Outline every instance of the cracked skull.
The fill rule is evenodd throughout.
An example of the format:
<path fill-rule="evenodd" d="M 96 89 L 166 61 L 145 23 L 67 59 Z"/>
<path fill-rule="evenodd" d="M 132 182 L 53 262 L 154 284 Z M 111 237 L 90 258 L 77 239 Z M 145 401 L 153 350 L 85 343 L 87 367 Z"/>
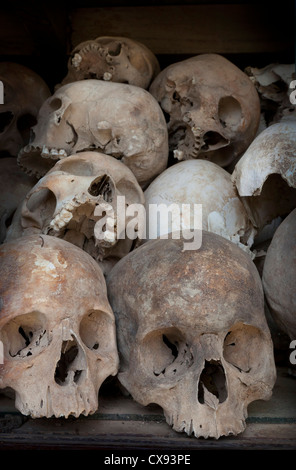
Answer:
<path fill-rule="evenodd" d="M 278 217 L 285 218 L 296 206 L 296 160 L 295 156 L 296 140 L 296 121 L 283 121 L 271 125 L 262 131 L 254 140 L 241 158 L 235 166 L 231 178 L 237 189 L 239 195 L 254 226 L 259 233 L 271 223 L 275 221 Z"/>
<path fill-rule="evenodd" d="M 92 40 L 85 41 L 77 45 L 71 53 L 68 63 L 68 75 L 62 80 L 62 85 L 78 80 L 91 79 L 95 79 L 118 82 L 119 83 L 126 83 L 147 89 L 151 82 L 160 71 L 159 63 L 155 55 L 143 44 L 131 39 L 122 37 L 103 36 Z"/>
<path fill-rule="evenodd" d="M 30 127 L 36 124 L 39 110 L 44 101 L 50 96 L 50 91 L 47 85 L 41 77 L 32 70 L 20 64 L 7 62 L 2 62 L 0 65 L 0 79 L 3 84 L 4 92 L 4 102 L 0 108 L 0 154 L 6 156 L 12 156 L 16 157 L 21 148 L 28 144 L 30 135 Z"/>
<path fill-rule="evenodd" d="M 36 235 L 22 238 L 0 246 L 1 267 L 1 286 L 0 291 L 2 306 L 0 317 L 0 336 L 4 349 L 4 364 L 0 366 L 0 388 L 9 387 L 15 391 L 15 405 L 22 414 L 34 417 L 62 417 L 86 415 L 96 412 L 98 405 L 98 394 L 102 383 L 108 376 L 117 374 L 118 362 L 114 316 L 107 298 L 105 279 L 97 263 L 86 253 L 66 241 L 44 235 L 40 236 Z"/>
<path fill-rule="evenodd" d="M 204 231 L 202 239 L 202 245 L 199 250 L 183 251 L 183 240 L 151 240 L 128 255 L 115 266 L 107 279 L 108 297 L 116 318 L 118 347 L 120 356 L 119 380 L 137 402 L 143 405 L 155 403 L 162 407 L 167 421 L 176 431 L 185 432 L 189 435 L 218 438 L 223 435 L 238 434 L 244 430 L 248 404 L 254 400 L 270 398 L 275 379 L 275 369 L 272 341 L 264 314 L 264 298 L 261 281 L 256 268 L 249 255 L 231 242 L 216 234 Z"/>
<path fill-rule="evenodd" d="M 118 196 L 124 197 L 123 211 L 132 204 L 144 204 L 144 194 L 133 173 L 121 162 L 109 156 L 96 152 L 81 152 L 58 162 L 28 193 L 16 213 L 11 225 L 8 230 L 6 240 L 11 240 L 30 233 L 39 233 L 51 235 L 61 238 L 74 244 L 90 254 L 99 263 L 104 271 L 110 268 L 114 262 L 129 252 L 134 241 L 117 232 L 126 229 L 117 224 L 118 208 Z M 125 217 L 125 225 L 129 219 Z"/>
<path fill-rule="evenodd" d="M 141 186 L 145 186 L 156 176 L 166 168 L 168 157 L 168 139 L 166 123 L 161 109 L 156 101 L 149 92 L 139 87 L 126 84 L 106 82 L 99 80 L 85 80 L 71 83 L 60 88 L 44 103 L 39 112 L 37 125 L 32 128 L 32 138 L 30 143 L 19 152 L 18 162 L 25 171 L 41 177 L 53 166 L 56 161 L 78 152 L 89 150 L 97 150 L 121 160 L 135 175 Z"/>
<path fill-rule="evenodd" d="M 198 158 L 208 159 L 221 166 L 226 167 L 235 161 L 253 140 L 259 125 L 260 117 L 260 101 L 255 87 L 247 75 L 236 66 L 223 57 L 217 54 L 202 54 L 171 65 L 160 72 L 151 85 L 149 90 L 159 103 L 167 117 L 170 149 L 178 160 L 184 160 Z"/>

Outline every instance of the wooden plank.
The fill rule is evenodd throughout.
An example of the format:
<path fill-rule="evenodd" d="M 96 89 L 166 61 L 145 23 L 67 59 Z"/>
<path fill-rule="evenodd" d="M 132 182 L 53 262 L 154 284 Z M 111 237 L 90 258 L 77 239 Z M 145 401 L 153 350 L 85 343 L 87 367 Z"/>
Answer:
<path fill-rule="evenodd" d="M 281 9 L 276 5 L 237 4 L 213 5 L 200 4 L 196 5 L 172 5 L 124 7 L 81 8 L 74 9 L 71 14 L 72 33 L 71 38 L 72 48 L 83 41 L 105 35 L 129 37 L 139 41 L 146 45 L 156 54 L 193 54 L 213 52 L 225 54 L 280 52 L 289 49 L 293 50 L 293 15 L 289 14 L 289 7 Z"/>
<path fill-rule="evenodd" d="M 256 401 L 249 406 L 247 424 L 245 431 L 237 436 L 229 436 L 218 439 L 198 439 L 188 436 L 184 433 L 177 433 L 166 423 L 161 408 L 156 405 L 151 405 L 144 407 L 138 404 L 129 397 L 122 396 L 118 392 L 113 396 L 103 394 L 100 398 L 99 411 L 93 415 L 76 419 L 72 417 L 68 418 L 34 419 L 21 417 L 14 407 L 13 400 L 4 395 L 0 400 L 0 412 L 6 420 L 4 429 L 0 434 L 0 449 L 9 449 L 13 448 L 22 449 L 76 449 L 131 450 L 138 451 L 143 449 L 147 450 L 178 451 L 241 449 L 264 450 L 296 450 L 296 405 L 295 400 L 296 380 L 288 376 L 285 368 L 278 368 L 278 375 L 272 398 L 268 401 Z M 10 415 L 11 423 L 7 422 Z"/>

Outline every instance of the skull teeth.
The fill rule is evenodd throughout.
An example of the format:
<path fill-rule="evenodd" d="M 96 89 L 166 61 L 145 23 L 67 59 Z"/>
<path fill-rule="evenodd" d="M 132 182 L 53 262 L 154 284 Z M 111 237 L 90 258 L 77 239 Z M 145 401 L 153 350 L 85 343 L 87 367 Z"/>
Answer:
<path fill-rule="evenodd" d="M 63 149 L 59 149 L 53 148 L 49 149 L 48 147 L 44 145 L 42 148 L 41 155 L 44 158 L 49 158 L 55 160 L 63 159 L 63 158 L 67 157 L 67 154 L 65 150 Z"/>

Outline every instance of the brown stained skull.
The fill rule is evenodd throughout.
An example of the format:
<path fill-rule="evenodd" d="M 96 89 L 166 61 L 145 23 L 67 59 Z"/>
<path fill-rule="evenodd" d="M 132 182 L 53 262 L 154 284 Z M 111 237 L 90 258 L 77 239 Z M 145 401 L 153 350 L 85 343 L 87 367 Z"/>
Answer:
<path fill-rule="evenodd" d="M 109 156 L 96 152 L 81 152 L 58 162 L 27 194 L 17 212 L 8 231 L 6 239 L 8 241 L 30 233 L 37 233 L 55 236 L 71 242 L 91 255 L 94 259 L 100 263 L 103 270 L 109 269 L 111 265 L 131 250 L 134 241 L 127 238 L 119 232 L 120 228 L 117 223 L 118 215 L 118 196 L 123 197 L 124 210 L 132 204 L 144 205 L 144 194 L 133 173 L 121 162 Z M 96 236 L 96 223 L 101 220 L 103 232 L 101 238 Z M 109 220 L 113 224 L 112 231 L 102 225 Z M 129 219 L 125 217 L 126 225 Z"/>
<path fill-rule="evenodd" d="M 0 79 L 3 84 L 4 92 L 4 103 L 0 105 L 0 155 L 16 157 L 21 148 L 28 144 L 30 136 L 30 127 L 36 124 L 39 110 L 44 101 L 51 95 L 49 88 L 42 78 L 32 70 L 20 64 L 8 62 L 2 62 L 0 65 Z"/>
<path fill-rule="evenodd" d="M 108 297 L 116 318 L 118 346 L 121 362 L 118 379 L 137 402 L 143 405 L 155 403 L 162 407 L 167 421 L 176 431 L 184 431 L 189 435 L 218 438 L 224 435 L 237 434 L 245 430 L 248 404 L 257 399 L 269 399 L 275 380 L 275 368 L 272 342 L 264 313 L 264 298 L 261 281 L 256 268 L 249 255 L 231 242 L 216 234 L 204 231 L 202 235 L 202 247 L 198 250 L 183 250 L 183 240 L 163 239 L 151 240 L 128 255 L 115 266 L 107 279 Z"/>
<path fill-rule="evenodd" d="M 31 188 L 36 184 L 37 180 L 35 177 L 27 175 L 18 167 L 17 162 L 15 158 L 7 157 L 9 158 L 0 158 L 0 185 L 1 189 L 0 196 L 0 244 L 5 240 L 7 229 L 11 223 L 14 214 L 17 208 Z"/>
<path fill-rule="evenodd" d="M 267 251 L 263 269 L 262 281 L 264 290 L 270 313 L 277 326 L 292 340 L 296 340 L 296 294 L 295 290 L 296 268 L 296 243 L 295 239 L 296 231 L 296 208 L 284 219 L 275 232 Z"/>
<path fill-rule="evenodd" d="M 22 238 L 0 246 L 1 271 L 0 295 L 1 299 L 0 326 L 0 336 L 4 351 L 4 364 L 0 365 L 0 388 L 12 388 L 15 392 L 15 405 L 22 414 L 34 417 L 64 417 L 94 414 L 98 407 L 98 394 L 102 383 L 108 376 L 117 374 L 118 362 L 114 316 L 107 298 L 105 279 L 97 263 L 86 253 L 66 241 L 44 235 L 40 236 L 36 235 Z"/>
<path fill-rule="evenodd" d="M 139 87 L 120 83 L 106 82 L 99 80 L 85 80 L 71 83 L 60 88 L 44 103 L 39 112 L 37 125 L 32 128 L 33 136 L 29 145 L 22 149 L 18 157 L 18 162 L 25 171 L 41 177 L 59 160 L 76 153 L 88 150 L 97 150 L 120 160 L 133 172 L 141 186 L 145 186 L 157 175 L 166 168 L 168 157 L 168 139 L 166 123 L 162 112 L 157 102 L 149 92 Z"/>
<path fill-rule="evenodd" d="M 68 63 L 68 74 L 62 81 L 61 85 L 84 79 L 94 79 L 124 83 L 141 87 L 147 89 L 151 82 L 160 71 L 158 60 L 152 51 L 138 41 L 123 37 L 103 36 L 95 39 L 85 41 L 77 45 L 72 51 Z"/>
<path fill-rule="evenodd" d="M 186 60 L 169 65 L 154 79 L 149 90 L 159 103 L 167 117 L 170 149 L 178 160 L 184 160 L 198 158 L 208 159 L 223 167 L 228 166 L 235 161 L 249 145 L 255 136 L 259 125 L 260 117 L 260 103 L 257 91 L 248 76 L 235 65 L 222 56 L 215 54 L 202 54 Z"/>

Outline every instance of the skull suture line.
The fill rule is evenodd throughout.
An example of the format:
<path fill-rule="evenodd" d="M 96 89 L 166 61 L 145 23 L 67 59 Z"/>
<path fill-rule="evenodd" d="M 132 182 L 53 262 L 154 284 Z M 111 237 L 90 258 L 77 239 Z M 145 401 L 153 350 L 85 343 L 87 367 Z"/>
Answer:
<path fill-rule="evenodd" d="M 74 244 L 90 254 L 100 265 L 104 272 L 111 268 L 113 263 L 129 252 L 132 247 L 133 241 L 117 232 L 117 209 L 117 196 L 124 196 L 125 209 L 131 204 L 144 204 L 144 194 L 134 175 L 129 168 L 119 161 L 108 155 L 96 152 L 81 152 L 59 161 L 54 166 L 28 193 L 17 211 L 7 232 L 6 240 L 8 241 L 29 233 L 46 234 L 62 238 Z M 94 229 L 97 221 L 106 218 L 103 214 L 112 207 L 113 211 L 113 218 L 114 230 L 110 233 L 106 230 L 104 238 L 97 239 Z M 100 215 L 96 215 L 96 210 L 99 205 L 102 209 Z M 124 222 L 128 224 L 128 217 Z"/>
<path fill-rule="evenodd" d="M 147 91 L 139 87 L 126 84 L 106 82 L 99 80 L 85 80 L 71 83 L 60 88 L 44 103 L 39 112 L 37 125 L 32 129 L 33 137 L 30 144 L 20 151 L 18 158 L 19 165 L 26 171 L 41 177 L 53 166 L 56 161 L 78 152 L 89 150 L 97 150 L 121 160 L 135 175 L 141 186 L 145 186 L 157 175 L 166 168 L 168 157 L 168 139 L 166 123 L 162 111 L 153 96 Z"/>
<path fill-rule="evenodd" d="M 68 75 L 62 80 L 61 86 L 74 81 L 89 79 L 96 79 L 116 82 L 119 83 L 126 83 L 147 89 L 151 82 L 160 71 L 159 63 L 155 55 L 143 44 L 129 38 L 119 37 L 105 36 L 91 40 L 85 41 L 77 45 L 71 53 L 68 63 Z"/>
<path fill-rule="evenodd" d="M 201 55 L 170 65 L 159 73 L 150 86 L 149 90 L 157 100 L 168 117 L 169 144 L 175 158 L 182 160 L 197 158 L 208 159 L 223 167 L 228 166 L 236 160 L 249 145 L 255 136 L 259 125 L 260 117 L 260 101 L 254 85 L 244 72 L 225 58 L 217 54 L 201 54 Z"/>
<path fill-rule="evenodd" d="M 22 238 L 0 246 L 1 268 L 1 282 L 0 293 L 2 304 L 0 316 L 0 338 L 4 346 L 4 365 L 0 366 L 0 388 L 11 387 L 15 392 L 15 405 L 22 413 L 34 417 L 57 417 L 73 415 L 77 417 L 81 414 L 87 415 L 95 412 L 98 407 L 98 393 L 102 383 L 107 377 L 117 373 L 118 363 L 114 316 L 107 298 L 105 279 L 97 263 L 86 253 L 66 241 L 44 235 L 40 236 L 36 235 Z"/>
<path fill-rule="evenodd" d="M 248 403 L 258 399 L 269 399 L 275 379 L 275 369 L 272 341 L 264 314 L 264 298 L 260 276 L 250 256 L 233 243 L 214 233 L 204 231 L 200 250 L 183 251 L 183 240 L 150 240 L 118 262 L 107 278 L 107 284 L 109 300 L 116 318 L 118 347 L 121 359 L 119 380 L 137 402 L 143 405 L 155 403 L 162 407 L 167 421 L 177 431 L 184 431 L 189 435 L 218 438 L 223 435 L 238 434 L 244 430 Z"/>

